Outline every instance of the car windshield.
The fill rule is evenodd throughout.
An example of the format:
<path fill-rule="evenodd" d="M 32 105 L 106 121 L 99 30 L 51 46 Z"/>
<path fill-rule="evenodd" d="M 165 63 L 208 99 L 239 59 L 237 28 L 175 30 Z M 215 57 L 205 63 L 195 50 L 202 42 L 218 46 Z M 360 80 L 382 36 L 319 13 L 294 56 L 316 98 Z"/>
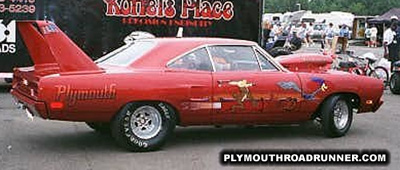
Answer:
<path fill-rule="evenodd" d="M 135 41 L 135 42 L 128 44 L 125 45 L 102 57 L 95 62 L 98 64 L 103 64 L 112 65 L 125 66 L 129 65 L 141 57 L 146 53 L 155 47 L 156 43 L 153 41 Z"/>

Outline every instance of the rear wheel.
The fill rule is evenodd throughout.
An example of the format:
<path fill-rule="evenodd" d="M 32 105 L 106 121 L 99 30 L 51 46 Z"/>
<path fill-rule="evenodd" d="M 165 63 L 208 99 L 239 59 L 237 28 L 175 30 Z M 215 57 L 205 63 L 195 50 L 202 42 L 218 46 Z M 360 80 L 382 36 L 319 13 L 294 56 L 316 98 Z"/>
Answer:
<path fill-rule="evenodd" d="M 176 124 L 176 117 L 174 112 L 172 108 L 167 105 L 163 103 L 129 103 L 117 114 L 113 121 L 111 126 L 112 134 L 118 144 L 132 151 L 151 151 L 159 149 L 163 145 L 174 129 Z"/>
<path fill-rule="evenodd" d="M 333 96 L 329 98 L 323 103 L 321 110 L 322 126 L 325 135 L 329 137 L 339 137 L 343 136 L 347 133 L 351 126 L 353 117 L 353 112 L 350 104 L 349 101 L 340 96 Z"/>
<path fill-rule="evenodd" d="M 379 66 L 377 67 L 375 67 L 374 71 L 371 72 L 370 71 L 369 76 L 372 77 L 382 80 L 384 83 L 385 86 L 389 81 L 389 74 L 386 68 Z"/>
<path fill-rule="evenodd" d="M 393 74 L 390 80 L 390 89 L 393 94 L 400 94 L 400 72 L 397 72 L 393 73 Z"/>

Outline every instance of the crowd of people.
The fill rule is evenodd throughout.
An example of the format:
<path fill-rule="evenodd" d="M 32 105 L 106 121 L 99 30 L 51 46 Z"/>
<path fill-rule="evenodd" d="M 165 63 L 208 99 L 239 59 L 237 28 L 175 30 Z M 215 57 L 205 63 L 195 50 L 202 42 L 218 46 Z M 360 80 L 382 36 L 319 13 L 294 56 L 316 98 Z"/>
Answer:
<path fill-rule="evenodd" d="M 302 22 L 298 24 L 294 23 L 286 24 L 288 23 L 282 23 L 278 21 L 268 21 L 264 22 L 263 28 L 263 32 L 264 46 L 271 40 L 276 40 L 280 36 L 288 36 L 289 38 L 292 36 L 297 36 L 302 42 L 306 47 L 312 46 L 315 44 L 312 38 L 315 30 L 313 22 L 308 23 Z M 321 28 L 319 31 L 321 42 L 321 48 L 328 50 L 332 49 L 332 46 L 331 46 L 335 36 L 339 37 L 338 38 L 338 44 L 341 46 L 340 51 L 345 52 L 348 45 L 348 40 L 351 36 L 350 33 L 349 26 L 344 24 L 340 25 L 335 25 L 332 23 L 326 24 L 325 20 L 322 23 L 318 23 L 318 27 Z M 400 60 L 400 24 L 399 20 L 397 16 L 391 16 L 391 22 L 390 27 L 384 33 L 383 39 L 384 55 L 387 59 L 393 63 Z M 376 48 L 378 45 L 377 36 L 378 38 L 378 28 L 374 25 L 370 25 L 365 31 L 365 35 L 368 40 L 367 43 L 368 47 Z"/>
<path fill-rule="evenodd" d="M 271 38 L 276 39 L 280 36 L 290 36 L 294 35 L 301 39 L 303 43 L 306 47 L 313 46 L 315 45 L 313 37 L 315 31 L 315 27 L 313 22 L 305 23 L 307 22 L 302 22 L 298 24 L 294 23 L 286 24 L 288 23 L 281 23 L 278 21 L 265 21 L 263 27 L 263 32 L 264 46 Z M 321 47 L 324 49 L 330 49 L 331 47 L 332 41 L 335 36 L 339 36 L 339 41 L 344 44 L 347 44 L 348 39 L 350 38 L 350 33 L 349 28 L 346 24 L 336 26 L 332 23 L 327 24 L 324 20 L 322 23 L 318 23 L 318 27 L 321 28 L 320 30 Z M 342 45 L 343 49 L 347 47 L 347 45 Z"/>

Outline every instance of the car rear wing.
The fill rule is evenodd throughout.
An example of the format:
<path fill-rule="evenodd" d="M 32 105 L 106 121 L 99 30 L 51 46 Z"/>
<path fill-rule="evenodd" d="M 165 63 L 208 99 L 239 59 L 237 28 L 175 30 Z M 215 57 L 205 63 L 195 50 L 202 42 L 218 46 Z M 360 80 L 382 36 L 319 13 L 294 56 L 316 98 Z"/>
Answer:
<path fill-rule="evenodd" d="M 62 74 L 98 73 L 103 72 L 76 44 L 53 23 L 49 21 L 21 21 L 16 24 L 31 57 L 34 63 L 35 73 L 39 75 L 45 75 L 57 73 Z"/>

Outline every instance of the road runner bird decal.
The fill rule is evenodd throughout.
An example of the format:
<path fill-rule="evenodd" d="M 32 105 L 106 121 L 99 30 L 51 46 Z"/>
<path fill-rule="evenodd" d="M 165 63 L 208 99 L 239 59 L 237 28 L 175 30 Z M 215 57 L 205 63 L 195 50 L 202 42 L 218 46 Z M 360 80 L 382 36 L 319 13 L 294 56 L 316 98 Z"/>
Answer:
<path fill-rule="evenodd" d="M 278 85 L 279 86 L 285 90 L 293 90 L 297 92 L 301 93 L 302 97 L 307 100 L 314 100 L 316 95 L 320 92 L 326 92 L 324 91 L 328 90 L 328 86 L 325 84 L 325 80 L 321 78 L 317 77 L 313 77 L 310 79 L 314 82 L 318 83 L 319 87 L 319 88 L 315 90 L 315 91 L 309 94 L 308 94 L 301 90 L 301 89 L 296 83 L 292 82 L 279 82 Z"/>

